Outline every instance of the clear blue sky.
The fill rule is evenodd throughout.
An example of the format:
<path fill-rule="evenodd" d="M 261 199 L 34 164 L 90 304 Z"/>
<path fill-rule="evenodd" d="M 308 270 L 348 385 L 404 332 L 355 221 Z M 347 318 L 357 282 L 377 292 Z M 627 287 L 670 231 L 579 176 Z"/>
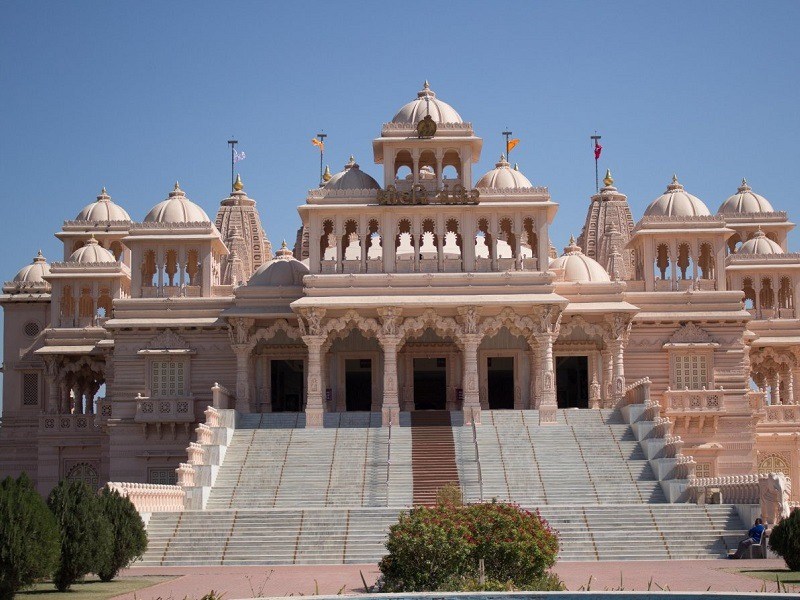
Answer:
<path fill-rule="evenodd" d="M 561 208 L 551 233 L 557 248 L 563 246 L 571 232 L 579 233 L 595 180 L 588 136 L 596 129 L 603 137 L 602 170 L 610 166 L 621 191 L 628 194 L 637 220 L 646 205 L 663 191 L 673 173 L 714 211 L 744 177 L 778 209 L 795 210 L 800 159 L 799 2 L 318 2 L 43 2 L 6 0 L 0 4 L 0 180 L 2 184 L 3 234 L 0 238 L 0 277 L 7 280 L 41 248 L 49 260 L 58 259 L 62 249 L 52 233 L 94 198 L 102 185 L 137 220 L 165 196 L 175 181 L 212 216 L 229 188 L 228 136 L 236 135 L 248 157 L 239 167 L 249 195 L 257 200 L 267 234 L 275 246 L 285 237 L 291 244 L 300 221 L 295 210 L 318 178 L 318 155 L 308 140 L 322 128 L 328 133 L 326 160 L 336 172 L 353 152 L 363 168 L 378 178 L 381 170 L 372 163 L 371 141 L 399 107 L 413 98 L 426 77 L 440 97 L 453 105 L 485 141 L 477 175 L 491 168 L 502 148 L 501 130 L 508 126 L 522 141 L 511 157 L 536 185 L 547 185 Z"/>

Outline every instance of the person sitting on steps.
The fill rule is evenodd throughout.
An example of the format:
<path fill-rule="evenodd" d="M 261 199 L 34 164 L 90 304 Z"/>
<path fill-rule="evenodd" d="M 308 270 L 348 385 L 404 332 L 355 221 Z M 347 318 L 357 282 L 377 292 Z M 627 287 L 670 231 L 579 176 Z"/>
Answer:
<path fill-rule="evenodd" d="M 761 536 L 766 532 L 761 518 L 756 518 L 754 525 L 748 532 L 748 537 L 740 542 L 739 542 L 737 550 L 734 554 L 729 555 L 729 559 L 741 559 L 745 551 L 753 544 L 760 544 L 761 540 Z"/>

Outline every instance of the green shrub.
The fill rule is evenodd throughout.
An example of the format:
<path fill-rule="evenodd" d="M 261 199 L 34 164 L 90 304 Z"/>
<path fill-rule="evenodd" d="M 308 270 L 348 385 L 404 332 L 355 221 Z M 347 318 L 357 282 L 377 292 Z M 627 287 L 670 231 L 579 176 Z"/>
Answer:
<path fill-rule="evenodd" d="M 790 514 L 788 518 L 782 520 L 773 528 L 768 540 L 770 549 L 784 559 L 788 568 L 792 571 L 800 571 L 800 509 L 796 508 Z"/>
<path fill-rule="evenodd" d="M 416 508 L 406 515 L 401 515 L 399 522 L 392 527 L 386 545 L 388 553 L 381 561 L 379 566 L 382 573 L 382 591 L 390 592 L 436 591 L 461 579 L 477 579 L 479 560 L 483 558 L 485 581 L 506 582 L 522 590 L 542 579 L 547 568 L 554 564 L 558 550 L 557 536 L 539 515 L 509 504 L 491 503 L 460 506 L 440 504 L 433 508 Z"/>
<path fill-rule="evenodd" d="M 102 581 L 109 581 L 115 578 L 119 571 L 144 554 L 148 542 L 144 524 L 138 512 L 129 499 L 121 496 L 118 492 L 110 490 L 106 487 L 102 492 L 99 499 L 103 514 L 110 523 L 113 536 L 112 551 L 108 554 L 106 563 L 99 568 L 98 575 Z"/>
<path fill-rule="evenodd" d="M 17 480 L 9 477 L 0 483 L 0 599 L 12 598 L 16 592 L 30 585 L 38 579 L 50 576 L 57 564 L 59 548 L 59 535 L 55 519 L 42 498 L 37 492 L 28 476 L 23 473 Z"/>
<path fill-rule="evenodd" d="M 102 511 L 99 498 L 86 483 L 78 482 L 68 482 L 64 479 L 52 491 L 48 499 L 48 504 L 57 521 L 61 537 L 59 564 L 54 575 L 54 582 L 57 589 L 62 592 L 68 590 L 72 584 L 91 572 L 96 572 L 109 563 L 109 556 L 113 543 L 111 526 Z"/>
<path fill-rule="evenodd" d="M 519 587 L 511 581 L 503 582 L 486 578 L 482 584 L 478 578 L 470 577 L 459 577 L 446 580 L 437 590 L 441 592 L 476 592 L 509 591 L 562 591 L 566 589 L 563 583 L 555 573 L 545 573 L 542 577 L 529 581 L 524 587 Z"/>
<path fill-rule="evenodd" d="M 448 483 L 437 490 L 436 501 L 437 505 L 447 505 L 455 507 L 463 505 L 463 497 L 461 489 L 459 485 L 452 483 Z"/>

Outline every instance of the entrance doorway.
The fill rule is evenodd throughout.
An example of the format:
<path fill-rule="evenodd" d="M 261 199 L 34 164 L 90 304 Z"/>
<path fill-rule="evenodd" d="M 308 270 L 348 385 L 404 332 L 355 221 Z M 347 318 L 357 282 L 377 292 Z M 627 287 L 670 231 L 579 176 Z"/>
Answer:
<path fill-rule="evenodd" d="M 346 407 L 346 411 L 371 411 L 372 407 L 372 359 L 345 359 L 345 385 Z"/>
<path fill-rule="evenodd" d="M 304 366 L 302 360 L 271 360 L 271 402 L 272 412 L 300 412 L 302 408 L 304 377 Z"/>
<path fill-rule="evenodd" d="M 414 377 L 413 381 L 414 389 L 414 402 L 415 410 L 446 410 L 447 378 L 447 365 L 446 358 L 413 358 Z"/>
<path fill-rule="evenodd" d="M 588 408 L 589 404 L 588 381 L 588 356 L 564 356 L 556 358 L 556 373 L 557 403 L 559 408 Z"/>
<path fill-rule="evenodd" d="M 487 357 L 488 400 L 489 408 L 493 410 L 500 409 L 514 409 L 514 357 Z"/>

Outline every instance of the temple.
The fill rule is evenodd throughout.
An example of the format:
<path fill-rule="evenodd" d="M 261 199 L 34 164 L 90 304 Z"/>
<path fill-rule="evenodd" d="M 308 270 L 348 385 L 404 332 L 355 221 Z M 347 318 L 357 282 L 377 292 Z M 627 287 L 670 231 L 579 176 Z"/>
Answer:
<path fill-rule="evenodd" d="M 714 213 L 674 176 L 653 184 L 656 197 L 637 222 L 610 172 L 589 202 L 583 231 L 554 259 L 549 229 L 560 208 L 546 187 L 535 185 L 502 155 L 489 173 L 472 174 L 483 146 L 472 125 L 426 85 L 385 124 L 372 142 L 376 179 L 353 159 L 309 192 L 300 208 L 293 251 L 284 243 L 274 254 L 255 204 L 239 177 L 213 219 L 177 185 L 140 220 L 134 220 L 105 190 L 54 235 L 63 243 L 63 256 L 50 263 L 40 253 L 4 285 L 3 412 L 0 430 L 0 475 L 27 472 L 45 493 L 64 477 L 101 485 L 111 481 L 174 485 L 208 409 L 235 411 L 238 420 L 284 412 L 312 436 L 348 413 L 368 414 L 375 429 L 399 431 L 425 411 L 448 411 L 475 431 L 517 411 L 546 432 L 573 415 L 607 414 L 626 405 L 645 380 L 657 414 L 650 420 L 667 428 L 667 445 L 680 435 L 680 453 L 697 478 L 778 472 L 800 481 L 800 254 L 789 252 L 787 234 L 795 225 L 743 180 Z M 576 208 L 578 199 L 558 199 Z"/>

